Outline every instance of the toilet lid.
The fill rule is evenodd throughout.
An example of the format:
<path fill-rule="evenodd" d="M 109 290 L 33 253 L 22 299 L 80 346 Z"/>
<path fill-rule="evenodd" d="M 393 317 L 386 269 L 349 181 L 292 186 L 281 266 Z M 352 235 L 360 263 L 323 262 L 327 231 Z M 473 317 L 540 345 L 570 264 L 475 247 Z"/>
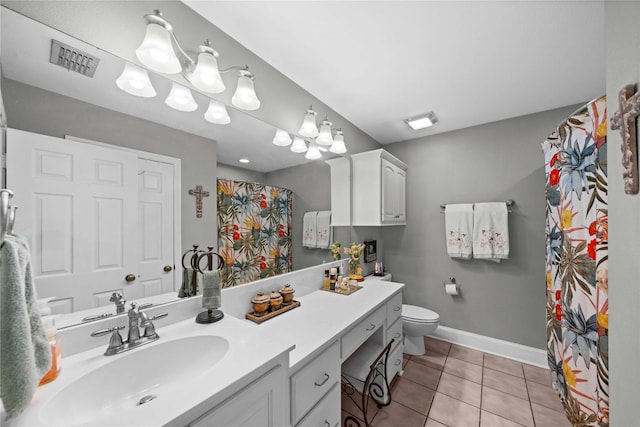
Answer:
<path fill-rule="evenodd" d="M 411 305 L 403 304 L 402 307 L 402 317 L 409 320 L 422 323 L 431 323 L 439 321 L 439 315 L 435 312 L 431 310 L 421 307 Z"/>

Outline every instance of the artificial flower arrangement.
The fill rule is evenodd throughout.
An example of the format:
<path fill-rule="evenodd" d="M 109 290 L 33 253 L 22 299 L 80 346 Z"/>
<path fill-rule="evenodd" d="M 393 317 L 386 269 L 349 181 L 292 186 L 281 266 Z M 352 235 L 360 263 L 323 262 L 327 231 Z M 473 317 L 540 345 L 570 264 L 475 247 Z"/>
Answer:
<path fill-rule="evenodd" d="M 330 248 L 332 256 L 336 261 L 341 259 L 341 243 L 339 242 L 333 242 Z"/>
<path fill-rule="evenodd" d="M 360 266 L 360 258 L 365 246 L 364 244 L 359 244 L 352 242 L 349 246 L 344 248 L 344 253 L 350 256 L 348 263 L 350 273 L 349 278 L 361 281 L 364 279 L 361 273 L 362 269 Z"/>

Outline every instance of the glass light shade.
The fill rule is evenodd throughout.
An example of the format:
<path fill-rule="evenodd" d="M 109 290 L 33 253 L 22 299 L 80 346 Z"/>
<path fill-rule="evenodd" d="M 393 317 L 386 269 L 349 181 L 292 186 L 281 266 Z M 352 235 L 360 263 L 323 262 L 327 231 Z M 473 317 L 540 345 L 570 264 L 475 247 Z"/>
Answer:
<path fill-rule="evenodd" d="M 314 138 L 319 135 L 319 133 L 315 118 L 316 114 L 313 110 L 309 109 L 305 115 L 303 122 L 300 129 L 298 133 L 305 137 Z"/>
<path fill-rule="evenodd" d="M 222 93 L 226 88 L 219 73 L 217 61 L 214 55 L 208 52 L 201 52 L 198 56 L 197 64 L 189 80 L 196 88 L 209 93 Z"/>
<path fill-rule="evenodd" d="M 346 153 L 347 151 L 344 141 L 344 137 L 342 133 L 343 132 L 337 131 L 337 133 L 335 137 L 334 136 L 334 141 L 332 145 L 329 150 L 333 153 L 340 154 Z"/>
<path fill-rule="evenodd" d="M 230 117 L 226 109 L 226 106 L 222 103 L 214 100 L 210 100 L 208 108 L 204 115 L 204 118 L 211 123 L 224 125 L 230 123 L 231 121 Z"/>
<path fill-rule="evenodd" d="M 149 79 L 147 71 L 130 63 L 126 63 L 123 71 L 116 81 L 117 86 L 122 90 L 132 95 L 141 97 L 150 98 L 156 96 L 156 92 Z"/>
<path fill-rule="evenodd" d="M 166 99 L 165 103 L 176 110 L 189 112 L 197 109 L 197 104 L 193 98 L 191 91 L 189 89 L 174 82 L 170 93 Z"/>
<path fill-rule="evenodd" d="M 292 140 L 288 132 L 285 131 L 281 129 L 277 129 L 276 132 L 275 136 L 273 140 L 273 144 L 279 146 L 289 146 L 292 142 Z"/>
<path fill-rule="evenodd" d="M 257 110 L 260 106 L 260 102 L 256 95 L 252 78 L 241 73 L 238 79 L 237 89 L 232 97 L 232 104 L 238 108 L 245 110 Z"/>
<path fill-rule="evenodd" d="M 303 153 L 307 151 L 307 146 L 304 140 L 299 137 L 296 136 L 294 139 L 292 144 L 290 148 L 291 151 L 297 153 Z"/>
<path fill-rule="evenodd" d="M 154 71 L 166 74 L 175 74 L 181 72 L 182 68 L 173 48 L 171 41 L 171 36 L 167 30 L 158 24 L 151 23 L 147 24 L 145 39 L 136 50 L 136 55 L 140 62 Z"/>
<path fill-rule="evenodd" d="M 331 123 L 325 119 L 321 124 L 319 134 L 316 139 L 316 143 L 320 145 L 327 146 L 331 146 L 334 141 L 331 132 Z"/>
<path fill-rule="evenodd" d="M 305 158 L 313 160 L 318 159 L 322 157 L 322 155 L 320 152 L 316 143 L 310 143 L 306 155 L 305 153 Z"/>

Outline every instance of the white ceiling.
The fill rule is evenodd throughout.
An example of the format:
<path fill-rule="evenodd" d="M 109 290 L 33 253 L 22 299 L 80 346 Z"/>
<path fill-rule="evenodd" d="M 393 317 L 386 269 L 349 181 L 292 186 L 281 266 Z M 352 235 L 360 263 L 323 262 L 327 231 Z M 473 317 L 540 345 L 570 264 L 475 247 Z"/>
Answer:
<path fill-rule="evenodd" d="M 390 143 L 589 101 L 605 92 L 604 34 L 604 1 L 567 1 L 212 1 L 182 0 L 186 4 L 379 142 Z M 433 110 L 441 121 L 428 130 L 411 131 L 402 119 Z"/>

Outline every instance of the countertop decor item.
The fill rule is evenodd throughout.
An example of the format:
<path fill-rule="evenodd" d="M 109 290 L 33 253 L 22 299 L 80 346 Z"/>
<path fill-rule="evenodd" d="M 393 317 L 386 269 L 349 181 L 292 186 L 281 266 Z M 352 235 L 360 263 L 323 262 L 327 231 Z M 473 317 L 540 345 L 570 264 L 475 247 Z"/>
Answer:
<path fill-rule="evenodd" d="M 364 248 L 364 244 L 351 242 L 348 247 L 344 248 L 344 253 L 349 255 L 349 279 L 355 279 L 359 281 L 364 279 L 361 273 L 362 269 L 360 267 L 360 257 Z"/>
<path fill-rule="evenodd" d="M 355 284 L 358 281 L 354 280 L 349 280 L 347 283 L 346 279 L 343 283 L 347 285 L 337 286 L 335 290 L 325 289 L 321 289 L 324 291 L 344 295 L 350 295 L 363 288 L 362 286 Z"/>
<path fill-rule="evenodd" d="M 288 305 L 292 303 L 294 294 L 295 292 L 294 288 L 289 284 L 286 284 L 284 287 L 279 290 L 279 292 L 282 296 L 284 305 Z"/>
<path fill-rule="evenodd" d="M 266 314 L 269 308 L 270 297 L 261 292 L 259 292 L 251 301 L 253 305 L 253 310 L 254 310 L 253 314 L 256 316 L 262 316 Z"/>
<path fill-rule="evenodd" d="M 339 242 L 333 242 L 330 248 L 332 256 L 336 261 L 341 259 L 341 243 Z"/>
<path fill-rule="evenodd" d="M 255 312 L 246 313 L 245 318 L 259 324 L 263 322 L 300 306 L 300 302 L 293 300 L 290 304 L 286 305 L 282 305 L 276 310 L 270 311 L 266 311 L 259 315 Z"/>
<path fill-rule="evenodd" d="M 271 311 L 275 311 L 279 309 L 281 307 L 283 299 L 282 295 L 278 292 L 274 291 L 270 293 L 270 300 L 269 304 L 270 308 Z"/>

